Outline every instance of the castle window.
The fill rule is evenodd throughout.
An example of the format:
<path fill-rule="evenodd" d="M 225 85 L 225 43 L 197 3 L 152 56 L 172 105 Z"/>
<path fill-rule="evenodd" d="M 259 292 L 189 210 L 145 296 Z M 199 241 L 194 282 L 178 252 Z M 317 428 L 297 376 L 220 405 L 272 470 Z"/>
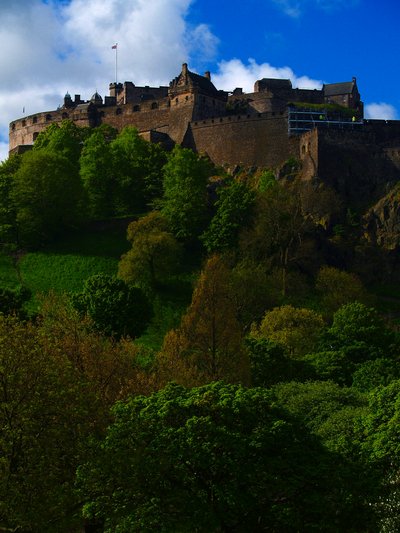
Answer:
<path fill-rule="evenodd" d="M 26 126 L 26 120 L 22 120 L 22 125 L 23 127 Z"/>
<path fill-rule="evenodd" d="M 121 115 L 122 113 L 122 109 L 121 108 L 117 108 L 116 111 L 116 115 Z"/>
<path fill-rule="evenodd" d="M 133 111 L 135 112 L 139 112 L 140 110 L 140 106 L 138 105 L 134 105 L 133 107 Z"/>
<path fill-rule="evenodd" d="M 68 119 L 68 113 L 64 112 L 63 114 L 62 112 L 62 119 Z"/>
<path fill-rule="evenodd" d="M 33 142 L 36 140 L 39 134 L 39 132 L 34 132 L 33 135 Z"/>
<path fill-rule="evenodd" d="M 178 105 L 179 100 L 177 97 L 175 100 L 176 105 L 177 103 Z"/>
<path fill-rule="evenodd" d="M 185 100 L 188 101 L 189 100 L 189 96 L 187 95 L 186 94 Z"/>
<path fill-rule="evenodd" d="M 15 129 L 15 123 L 13 123 L 11 127 L 12 131 L 16 130 Z"/>
<path fill-rule="evenodd" d="M 301 150 L 303 156 L 306 152 L 306 146 L 304 145 L 303 144 Z"/>
<path fill-rule="evenodd" d="M 157 102 L 153 102 L 151 105 L 151 109 L 156 109 L 158 108 L 158 104 Z"/>
<path fill-rule="evenodd" d="M 37 116 L 33 117 L 32 122 L 33 124 L 37 123 L 37 117 L 35 117 Z"/>
<path fill-rule="evenodd" d="M 47 114 L 46 117 L 46 121 L 50 121 L 52 118 L 51 114 Z"/>

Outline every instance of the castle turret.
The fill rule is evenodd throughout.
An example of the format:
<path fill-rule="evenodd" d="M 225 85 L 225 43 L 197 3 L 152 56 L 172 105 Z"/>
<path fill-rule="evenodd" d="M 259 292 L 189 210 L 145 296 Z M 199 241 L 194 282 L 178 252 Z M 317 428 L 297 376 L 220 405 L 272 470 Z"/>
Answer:
<path fill-rule="evenodd" d="M 63 106 L 65 108 L 70 108 L 74 107 L 74 104 L 71 97 L 69 93 L 68 92 L 65 94 Z"/>

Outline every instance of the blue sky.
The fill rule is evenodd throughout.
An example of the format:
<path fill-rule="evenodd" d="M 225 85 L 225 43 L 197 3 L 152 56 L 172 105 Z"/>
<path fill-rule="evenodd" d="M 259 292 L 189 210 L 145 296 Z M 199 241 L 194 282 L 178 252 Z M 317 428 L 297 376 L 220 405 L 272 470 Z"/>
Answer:
<path fill-rule="evenodd" d="M 200 73 L 210 69 L 216 87 L 228 90 L 240 87 L 249 92 L 257 79 L 264 77 L 290 77 L 295 86 L 314 88 L 323 84 L 350 80 L 355 75 L 368 117 L 392 119 L 400 117 L 399 65 L 400 47 L 400 2 L 396 0 L 248 0 L 82 0 L 13 0 L 0 2 L 0 161 L 7 156 L 8 123 L 15 118 L 41 111 L 52 110 L 60 104 L 66 91 L 88 100 L 97 89 L 104 96 L 108 91 L 108 83 L 114 79 L 114 52 L 110 47 L 118 41 L 119 81 L 132 81 L 136 84 L 166 84 L 179 73 L 182 62 L 188 62 L 190 69 Z"/>

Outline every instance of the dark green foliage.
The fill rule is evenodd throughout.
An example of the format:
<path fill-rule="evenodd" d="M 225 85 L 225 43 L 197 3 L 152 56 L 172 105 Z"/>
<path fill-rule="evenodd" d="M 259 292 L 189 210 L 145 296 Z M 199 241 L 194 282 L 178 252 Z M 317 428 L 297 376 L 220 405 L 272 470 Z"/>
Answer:
<path fill-rule="evenodd" d="M 354 504 L 343 466 L 337 463 L 337 457 L 323 449 L 317 440 L 283 411 L 271 406 L 271 393 L 263 389 L 251 389 L 220 383 L 212 383 L 201 388 L 187 389 L 173 384 L 149 397 L 135 397 L 114 407 L 115 421 L 109 428 L 107 437 L 98 448 L 95 460 L 84 465 L 78 470 L 78 479 L 85 501 L 84 512 L 86 516 L 104 520 L 106 532 L 198 532 L 317 531 L 365 531 L 370 517 L 368 511 L 353 517 Z"/>
<path fill-rule="evenodd" d="M 147 290 L 152 291 L 161 281 L 165 281 L 168 276 L 176 272 L 182 253 L 182 247 L 171 232 L 167 219 L 159 211 L 152 211 L 148 215 L 130 223 L 127 233 L 127 239 L 132 243 L 132 248 L 122 256 L 119 265 L 118 274 L 128 284 L 141 286 Z"/>
<path fill-rule="evenodd" d="M 53 123 L 39 134 L 34 144 L 33 151 L 46 150 L 57 153 L 68 159 L 70 164 L 78 167 L 82 144 L 82 142 L 88 134 L 88 130 L 77 126 L 71 120 L 63 120 L 60 125 Z"/>
<path fill-rule="evenodd" d="M 83 190 L 79 176 L 73 164 L 64 156 L 49 150 L 38 150 L 25 153 L 20 166 L 15 174 L 10 197 L 15 207 L 18 238 L 18 242 L 24 246 L 38 246 L 51 240 L 68 228 L 78 225 L 82 218 Z"/>
<path fill-rule="evenodd" d="M 212 166 L 208 160 L 196 154 L 191 150 L 182 148 L 177 144 L 168 157 L 168 161 L 164 167 L 164 196 L 162 202 L 162 212 L 169 222 L 173 232 L 178 239 L 188 242 L 195 240 L 205 228 L 207 220 L 207 194 L 206 190 L 207 182 L 212 172 Z"/>
<path fill-rule="evenodd" d="M 111 144 L 110 149 L 112 157 L 114 188 L 114 213 L 119 214 L 130 214 L 137 211 L 144 211 L 149 203 L 162 194 L 162 169 L 166 161 L 166 154 L 160 145 L 149 143 L 140 136 L 136 128 L 132 127 L 125 127 Z"/>
<path fill-rule="evenodd" d="M 7 315 L 14 314 L 20 316 L 22 319 L 25 315 L 23 309 L 23 305 L 29 300 L 31 296 L 31 292 L 26 287 L 20 286 L 15 289 L 0 288 L 0 313 Z"/>
<path fill-rule="evenodd" d="M 86 280 L 82 293 L 72 295 L 72 302 L 75 308 L 83 315 L 87 314 L 92 320 L 96 329 L 107 335 L 118 338 L 124 336 L 137 337 L 144 331 L 148 324 L 152 314 L 151 307 L 142 290 L 135 287 L 130 287 L 121 280 L 105 274 L 97 274 Z"/>
<path fill-rule="evenodd" d="M 282 382 L 290 381 L 294 379 L 301 381 L 303 377 L 307 377 L 310 372 L 303 361 L 297 361 L 292 359 L 287 356 L 283 347 L 273 342 L 266 339 L 259 339 L 249 336 L 246 340 L 246 345 L 249 355 L 251 370 L 251 381 L 253 386 L 269 387 L 277 383 Z"/>
<path fill-rule="evenodd" d="M 96 129 L 85 141 L 80 158 L 80 173 L 88 199 L 88 205 L 90 216 L 94 218 L 104 218 L 110 216 L 114 213 L 114 192 L 112 172 L 112 162 L 110 144 L 109 138 L 104 130 Z"/>
<path fill-rule="evenodd" d="M 13 243 L 15 243 L 17 238 L 16 231 L 16 210 L 11 198 L 11 193 L 13 186 L 13 178 L 21 163 L 21 157 L 16 154 L 11 156 L 0 165 L 0 244 L 8 246 Z"/>
<path fill-rule="evenodd" d="M 382 319 L 378 314 L 375 309 L 370 308 L 359 302 L 355 302 L 342 306 L 334 315 L 332 325 L 328 333 L 329 340 L 339 347 L 357 345 L 362 345 L 369 349 L 374 349 L 386 351 L 394 341 L 394 335 L 386 328 Z"/>
<path fill-rule="evenodd" d="M 368 392 L 380 386 L 388 386 L 392 381 L 400 379 L 400 365 L 398 359 L 378 358 L 378 359 L 366 361 L 365 363 L 358 365 L 357 369 L 352 376 L 353 380 L 353 387 L 357 388 L 358 390 Z"/>
<path fill-rule="evenodd" d="M 208 252 L 220 252 L 228 250 L 237 246 L 238 236 L 239 231 L 248 223 L 255 197 L 254 193 L 243 183 L 233 181 L 227 186 L 222 186 L 217 190 L 218 198 L 215 204 L 216 212 L 208 228 L 203 234 L 201 238 Z"/>
<path fill-rule="evenodd" d="M 79 501 L 74 490 L 74 476 L 77 465 L 86 459 L 87 439 L 90 433 L 95 432 L 98 405 L 91 389 L 65 357 L 65 350 L 51 348 L 51 340 L 29 324 L 22 324 L 14 317 L 0 316 L 0 463 L 1 467 L 0 484 L 0 530 L 5 531 L 24 531 L 46 533 L 69 533 L 78 529 L 79 521 Z"/>
<path fill-rule="evenodd" d="M 353 381 L 353 375 L 362 365 L 377 359 L 387 358 L 396 354 L 398 344 L 394 333 L 387 328 L 375 309 L 367 307 L 359 302 L 354 302 L 343 306 L 334 314 L 332 326 L 324 332 L 320 345 L 321 350 L 315 353 L 308 354 L 305 359 L 313 368 L 320 379 L 331 379 L 341 384 L 351 385 Z M 358 378 L 361 389 L 368 388 L 367 382 L 373 382 L 373 366 L 367 365 L 363 370 L 359 370 Z M 389 375 L 396 372 L 394 361 L 391 370 L 387 367 L 385 371 L 377 362 L 376 371 L 380 366 L 380 372 L 383 372 L 382 379 L 385 374 Z M 377 374 L 376 379 L 377 385 L 380 379 Z M 365 385 L 361 385 L 365 378 Z"/>

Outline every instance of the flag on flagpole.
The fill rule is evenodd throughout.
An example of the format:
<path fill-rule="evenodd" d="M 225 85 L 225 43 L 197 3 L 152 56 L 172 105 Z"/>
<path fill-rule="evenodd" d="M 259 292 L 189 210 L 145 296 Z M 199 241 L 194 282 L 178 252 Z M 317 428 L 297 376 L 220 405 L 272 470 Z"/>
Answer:
<path fill-rule="evenodd" d="M 114 49 L 117 49 L 117 43 L 110 48 Z"/>

